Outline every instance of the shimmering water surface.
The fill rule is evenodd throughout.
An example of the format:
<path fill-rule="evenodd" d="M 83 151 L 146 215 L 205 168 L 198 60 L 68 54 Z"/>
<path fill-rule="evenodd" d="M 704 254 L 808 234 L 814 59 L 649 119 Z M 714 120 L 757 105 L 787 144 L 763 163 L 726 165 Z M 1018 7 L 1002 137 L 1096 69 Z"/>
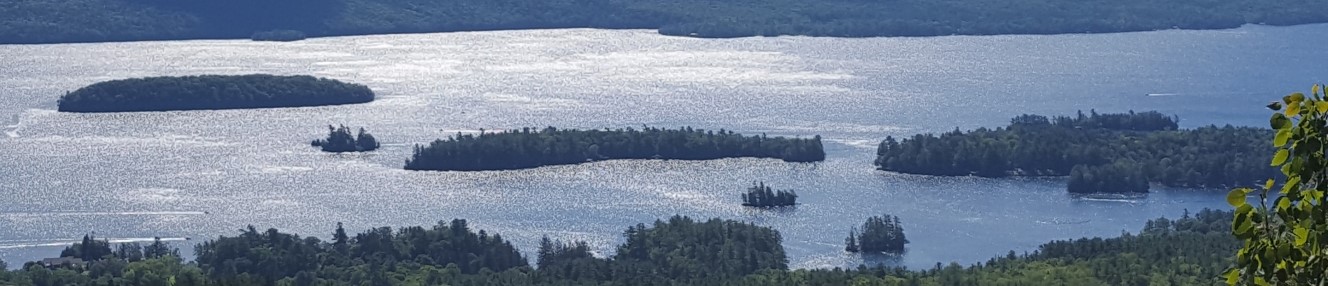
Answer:
<path fill-rule="evenodd" d="M 291 43 L 236 41 L 189 41 L 19 46 L 0 46 L 0 225 L 0 257 L 12 264 L 56 255 L 62 245 L 91 232 L 120 241 L 162 238 L 198 240 L 233 233 L 249 224 L 327 238 L 338 221 L 354 232 L 375 226 L 425 225 L 457 217 L 516 242 L 529 256 L 540 236 L 589 241 L 601 255 L 610 255 L 626 227 L 677 214 L 749 221 L 781 230 L 793 267 L 855 266 L 864 260 L 841 252 L 845 233 L 870 215 L 890 213 L 905 221 L 910 251 L 895 263 L 917 268 L 944 262 L 974 263 L 1011 250 L 1023 252 L 1051 239 L 1117 235 L 1138 229 L 1146 219 L 1209 207 L 1225 207 L 1219 191 L 1161 189 L 1141 200 L 1084 200 L 1065 195 L 1061 178 L 994 179 L 929 177 L 876 171 L 871 166 L 876 143 L 884 137 L 1001 125 L 1020 113 L 1065 114 L 1092 107 L 1100 111 L 1155 110 L 1182 116 L 1184 126 L 1215 124 L 1261 125 L 1267 117 L 1262 103 L 1327 78 L 1327 24 L 1278 28 L 1254 26 L 1222 31 L 1165 31 L 1127 34 L 848 39 L 791 37 L 714 40 L 667 37 L 641 30 L 543 30 L 324 38 Z M 777 160 L 735 159 L 709 161 L 614 161 L 503 172 L 411 172 L 400 170 L 413 145 L 457 133 L 527 127 L 612 128 L 644 126 L 732 129 L 743 133 L 794 136 L 822 135 L 827 139 L 828 161 L 817 164 L 789 164 Z M 65 115 L 54 110 L 59 95 L 87 84 L 121 77 L 204 74 L 309 74 L 368 84 L 381 96 L 370 104 L 309 108 Z M 380 151 L 353 155 L 326 154 L 309 147 L 307 141 L 323 136 L 329 123 L 368 127 L 385 145 Z M 804 204 L 790 211 L 766 212 L 740 208 L 739 192 L 756 180 L 798 191 Z"/>

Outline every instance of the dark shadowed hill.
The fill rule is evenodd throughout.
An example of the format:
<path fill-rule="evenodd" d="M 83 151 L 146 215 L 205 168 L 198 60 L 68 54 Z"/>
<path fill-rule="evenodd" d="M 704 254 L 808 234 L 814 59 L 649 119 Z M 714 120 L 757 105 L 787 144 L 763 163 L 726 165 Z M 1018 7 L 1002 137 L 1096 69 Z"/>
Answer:
<path fill-rule="evenodd" d="M 1234 28 L 1247 23 L 1285 25 L 1328 22 L 1328 1 L 1304 0 L 1083 0 L 839 0 L 817 1 L 804 0 L 728 1 L 700 0 L 655 1 L 635 0 L 560 0 L 540 1 L 518 0 L 281 0 L 179 1 L 169 0 L 0 0 L 0 43 L 51 43 L 213 38 L 245 38 L 274 31 L 296 31 L 309 36 L 322 36 L 543 28 L 635 28 L 658 29 L 662 34 L 701 37 L 725 37 L 795 35 L 848 37 L 1019 34 L 1095 33 L 1171 29 L 1209 29 Z"/>

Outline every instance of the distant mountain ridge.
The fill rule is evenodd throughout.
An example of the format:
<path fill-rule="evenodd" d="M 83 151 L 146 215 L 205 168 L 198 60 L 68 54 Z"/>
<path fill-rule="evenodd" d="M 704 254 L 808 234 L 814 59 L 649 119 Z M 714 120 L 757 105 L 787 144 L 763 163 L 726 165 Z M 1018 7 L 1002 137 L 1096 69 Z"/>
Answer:
<path fill-rule="evenodd" d="M 555 28 L 657 29 L 661 34 L 700 37 L 732 37 L 790 35 L 846 37 L 1088 33 L 1140 31 L 1167 29 L 1215 29 L 1232 28 L 1247 24 L 1290 25 L 1328 22 L 1328 1 L 1296 0 L 1177 0 L 1169 1 L 1123 0 L 1050 1 L 1044 0 L 811 0 L 729 1 L 701 0 L 654 1 L 634 0 L 494 0 L 490 1 L 470 0 L 441 1 L 419 0 L 295 0 L 273 1 L 254 0 L 206 1 L 140 0 L 0 0 L 0 44 L 22 44 L 196 39 L 241 39 L 269 31 L 298 31 L 312 37 L 377 34 Z"/>

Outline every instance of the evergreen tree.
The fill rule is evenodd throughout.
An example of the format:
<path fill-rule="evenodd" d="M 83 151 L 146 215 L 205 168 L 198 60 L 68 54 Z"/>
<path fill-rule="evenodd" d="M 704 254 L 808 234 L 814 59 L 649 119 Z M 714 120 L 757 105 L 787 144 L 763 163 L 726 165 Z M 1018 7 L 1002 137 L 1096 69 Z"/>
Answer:
<path fill-rule="evenodd" d="M 95 261 L 114 254 L 113 250 L 111 249 L 109 241 L 103 240 L 97 240 L 94 235 L 89 234 L 84 236 L 80 242 L 64 249 L 59 256 L 64 257 L 74 257 L 79 258 L 85 261 Z"/>
<path fill-rule="evenodd" d="M 857 237 L 858 235 L 855 227 L 850 232 L 850 234 L 846 239 L 845 245 L 846 243 L 845 251 L 850 252 L 855 252 L 855 253 L 860 251 L 857 241 Z"/>

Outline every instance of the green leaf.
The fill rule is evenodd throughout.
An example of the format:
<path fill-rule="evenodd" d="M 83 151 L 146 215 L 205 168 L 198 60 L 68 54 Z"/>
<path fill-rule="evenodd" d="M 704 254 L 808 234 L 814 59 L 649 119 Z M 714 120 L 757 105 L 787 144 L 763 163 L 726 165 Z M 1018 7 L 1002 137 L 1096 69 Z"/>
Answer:
<path fill-rule="evenodd" d="M 1239 277 L 1240 277 L 1238 269 L 1229 269 L 1225 276 L 1227 285 L 1236 285 L 1239 281 Z"/>
<path fill-rule="evenodd" d="M 1289 95 L 1291 101 L 1294 102 L 1299 102 L 1304 100 L 1306 96 L 1302 93 L 1296 92 L 1298 93 L 1293 93 Z"/>
<path fill-rule="evenodd" d="M 1291 138 L 1292 132 L 1288 129 L 1280 129 L 1276 134 L 1275 138 L 1273 142 L 1275 147 L 1281 147 L 1287 144 L 1287 141 Z"/>
<path fill-rule="evenodd" d="M 1291 206 L 1290 200 L 1285 197 L 1279 197 L 1277 200 L 1276 207 L 1280 210 L 1285 210 L 1290 208 Z"/>
<path fill-rule="evenodd" d="M 1302 246 L 1308 242 L 1308 229 L 1298 227 L 1292 232 L 1295 234 L 1296 240 L 1295 242 L 1296 246 Z"/>
<path fill-rule="evenodd" d="M 1274 186 L 1275 182 L 1275 180 L 1273 179 L 1268 179 L 1265 183 L 1263 189 L 1265 190 L 1269 190 Z"/>
<path fill-rule="evenodd" d="M 1284 115 L 1280 113 L 1275 113 L 1270 119 L 1270 125 L 1272 129 L 1277 130 L 1285 129 L 1290 128 L 1290 120 Z"/>
<path fill-rule="evenodd" d="M 1285 110 L 1285 114 L 1288 116 L 1294 116 L 1298 115 L 1301 109 L 1301 105 L 1299 101 L 1298 101 L 1287 105 L 1286 109 Z"/>
<path fill-rule="evenodd" d="M 1233 232 L 1238 235 L 1249 233 L 1253 225 L 1249 220 L 1242 220 L 1236 227 Z"/>
<path fill-rule="evenodd" d="M 1315 103 L 1317 109 L 1319 113 L 1328 113 L 1328 102 L 1322 101 Z"/>
<path fill-rule="evenodd" d="M 1247 190 L 1242 188 L 1243 189 L 1234 189 L 1228 193 L 1227 197 L 1227 201 L 1231 206 L 1236 207 L 1246 204 L 1246 198 Z"/>
<path fill-rule="evenodd" d="M 1273 158 L 1270 166 L 1279 166 L 1285 163 L 1289 155 L 1289 151 L 1285 149 L 1279 149 Z"/>

